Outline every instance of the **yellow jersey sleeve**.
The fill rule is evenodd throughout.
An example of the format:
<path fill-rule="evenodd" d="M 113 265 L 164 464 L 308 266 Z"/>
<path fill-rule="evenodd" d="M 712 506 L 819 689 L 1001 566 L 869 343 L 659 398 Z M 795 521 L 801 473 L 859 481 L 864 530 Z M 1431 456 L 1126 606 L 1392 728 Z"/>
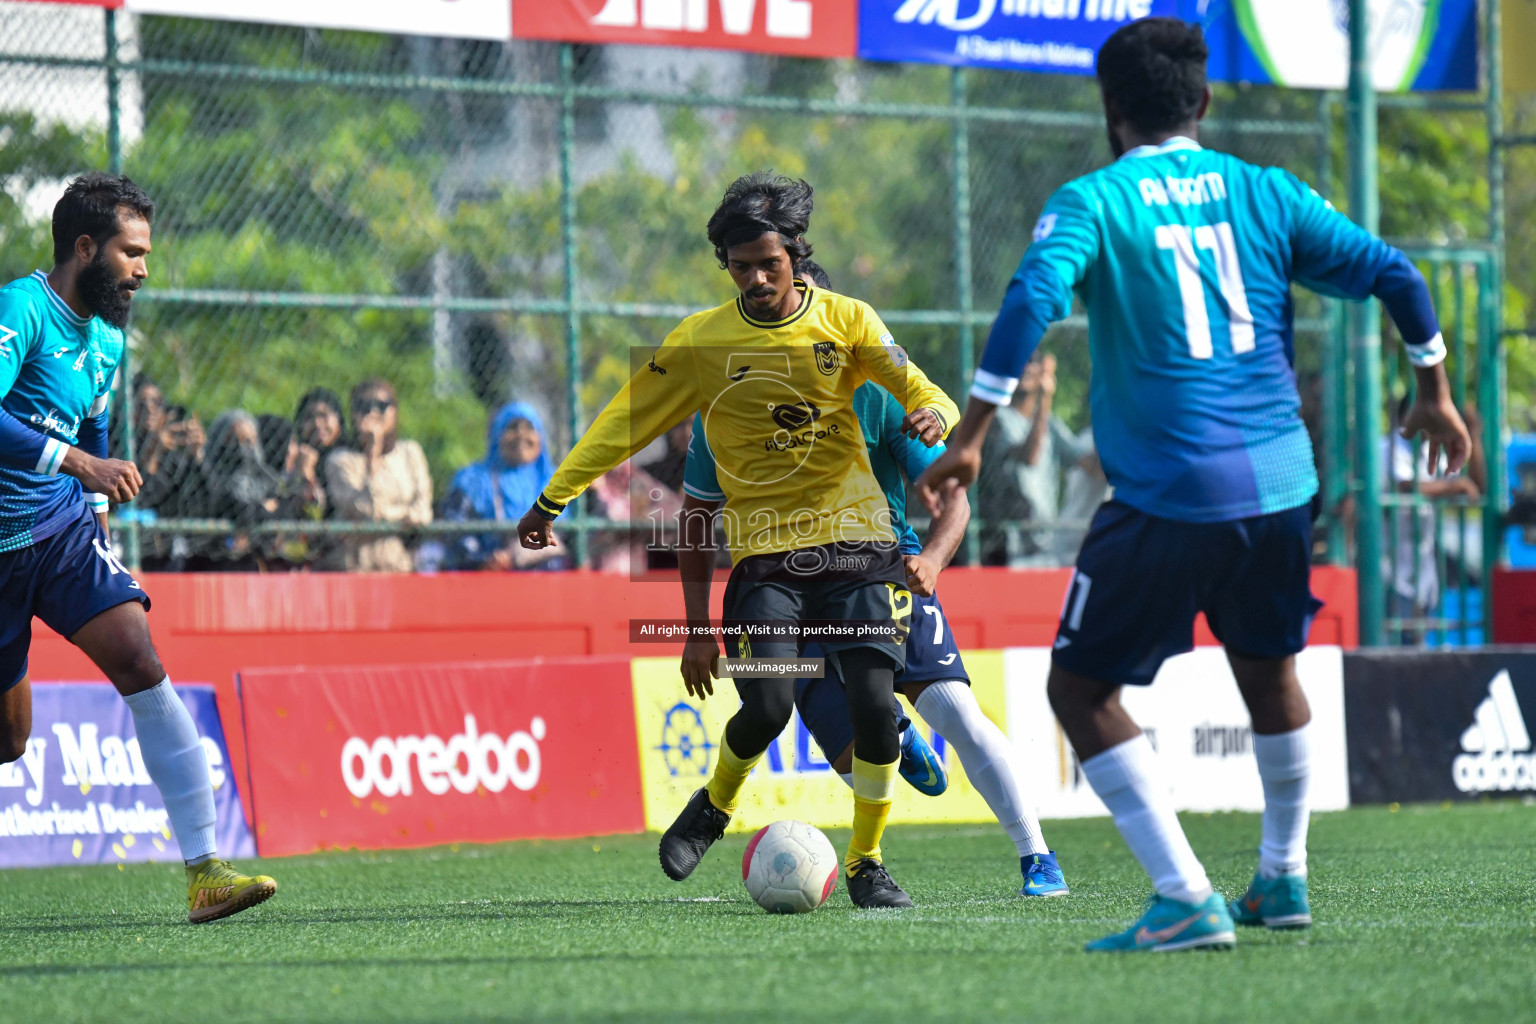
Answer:
<path fill-rule="evenodd" d="M 533 508 L 546 519 L 554 519 L 597 479 L 629 459 L 671 427 L 693 415 L 702 403 L 699 397 L 698 373 L 688 341 L 688 323 L 673 331 L 645 365 L 641 367 L 605 407 L 559 465 Z"/>
<path fill-rule="evenodd" d="M 872 308 L 861 302 L 859 306 L 861 316 L 855 323 L 849 342 L 854 361 L 864 376 L 883 386 L 910 414 L 922 408 L 931 409 L 940 419 L 943 435 L 947 435 L 960 416 L 958 406 L 913 363 Z"/>

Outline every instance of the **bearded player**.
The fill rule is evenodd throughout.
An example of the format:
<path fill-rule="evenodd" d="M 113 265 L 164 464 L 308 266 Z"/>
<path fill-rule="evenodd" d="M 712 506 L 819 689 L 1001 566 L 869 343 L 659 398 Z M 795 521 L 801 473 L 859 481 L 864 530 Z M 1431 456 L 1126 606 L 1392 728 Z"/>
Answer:
<path fill-rule="evenodd" d="M 190 921 L 200 923 L 226 917 L 266 900 L 277 890 L 271 877 L 243 875 L 215 855 L 215 801 L 207 763 L 195 725 L 156 656 L 146 619 L 150 599 L 109 548 L 107 503 L 131 501 L 143 483 L 134 463 L 107 458 L 108 393 L 124 348 L 133 294 L 146 280 L 154 202 L 126 177 L 93 172 L 71 182 L 53 212 L 54 267 L 0 287 L 0 689 L 0 760 L 12 762 L 24 754 L 32 716 L 28 659 L 33 615 L 81 649 L 112 683 L 130 707 L 145 766 L 161 794 L 187 870 Z"/>
<path fill-rule="evenodd" d="M 707 225 L 709 242 L 741 294 L 733 302 L 690 317 L 671 333 L 578 442 L 518 527 L 523 546 L 540 549 L 552 542 L 551 523 L 591 482 L 698 412 L 724 484 L 726 511 L 745 527 L 732 534 L 734 566 L 725 597 L 726 632 L 733 653 L 742 658 L 797 658 L 800 639 L 753 632 L 758 623 L 793 627 L 812 619 L 885 626 L 824 645 L 844 680 L 854 736 L 854 832 L 845 858 L 850 898 L 859 908 L 906 908 L 912 903 L 884 867 L 880 845 L 898 771 L 900 748 L 891 694 L 903 665 L 912 601 L 883 493 L 872 473 L 853 406 L 854 391 L 868 378 L 881 382 L 904 407 L 903 431 L 931 445 L 940 440 L 959 410 L 916 368 L 867 304 L 809 287 L 793 275 L 795 262 L 812 254 L 805 237 L 813 206 L 809 184 L 759 173 L 733 182 Z M 736 680 L 742 706 L 725 728 L 713 777 L 693 797 L 660 841 L 662 869 L 676 881 L 687 877 L 727 826 L 749 773 L 791 718 L 795 680 L 773 676 Z"/>
<path fill-rule="evenodd" d="M 1234 925 L 1305 928 L 1312 920 L 1306 877 L 1311 714 L 1295 670 L 1317 604 L 1309 589 L 1310 535 L 1318 484 L 1293 370 L 1293 281 L 1339 297 L 1382 300 L 1400 331 L 1417 379 L 1417 398 L 1404 432 L 1427 434 L 1434 466 L 1443 447 L 1453 472 L 1465 462 L 1471 440 L 1450 399 L 1443 363 L 1446 352 L 1425 281 L 1404 254 L 1350 222 L 1294 176 L 1202 148 L 1196 138 L 1212 96 L 1206 84 L 1207 47 L 1199 27 L 1175 19 L 1150 17 L 1117 30 L 1098 54 L 1097 73 L 1115 162 L 1065 185 L 1049 199 L 990 335 L 966 411 L 947 451 L 917 483 L 926 503 L 936 505 L 941 481 L 973 482 L 986 429 L 997 406 L 1006 404 L 1048 324 L 1067 315 L 1074 289 L 1087 304 L 1092 372 L 1090 397 L 1095 440 L 1114 495 L 1094 516 L 1065 599 L 1047 695 L 1089 781 L 1155 886 L 1155 895 L 1139 922 L 1087 945 L 1090 951 L 1174 950 L 1234 945 Z M 1164 659 L 1192 648 L 1194 619 L 1201 611 L 1224 648 L 1252 720 L 1254 750 L 1265 798 L 1258 869 L 1244 897 L 1229 903 L 1216 893 L 1180 826 L 1150 743 L 1119 702 L 1123 685 L 1150 685 Z"/>

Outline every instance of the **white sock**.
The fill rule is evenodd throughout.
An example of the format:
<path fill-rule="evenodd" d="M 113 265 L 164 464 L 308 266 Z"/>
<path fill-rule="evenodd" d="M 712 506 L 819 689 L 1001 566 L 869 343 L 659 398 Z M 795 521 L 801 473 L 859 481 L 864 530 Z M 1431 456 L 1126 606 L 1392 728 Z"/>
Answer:
<path fill-rule="evenodd" d="M 853 779 L 854 777 L 852 772 L 846 773 L 838 773 L 839 778 L 851 789 L 853 788 Z"/>
<path fill-rule="evenodd" d="M 945 680 L 928 685 L 919 695 L 915 708 L 928 724 L 954 748 L 972 784 L 984 798 L 1022 857 L 1049 852 L 1033 807 L 1025 801 L 1014 767 L 1008 742 L 1001 730 L 983 713 L 970 686 L 960 680 Z"/>
<path fill-rule="evenodd" d="M 1263 812 L 1259 870 L 1262 877 L 1273 878 L 1283 874 L 1306 875 L 1306 840 L 1309 822 L 1308 802 L 1310 775 L 1309 725 L 1290 732 L 1270 736 L 1253 735 L 1253 745 L 1265 797 L 1265 808 Z"/>
<path fill-rule="evenodd" d="M 1150 876 L 1158 894 L 1188 903 L 1202 903 L 1213 891 L 1205 871 L 1190 846 L 1175 813 L 1167 787 L 1158 778 L 1156 754 L 1144 733 L 1081 762 L 1085 777 L 1113 815 L 1116 824 L 1134 856 Z"/>
<path fill-rule="evenodd" d="M 183 858 L 190 864 L 204 860 L 216 853 L 215 840 L 216 810 L 206 757 L 192 718 L 167 677 L 154 687 L 124 698 L 132 714 L 144 763 L 165 804 Z"/>

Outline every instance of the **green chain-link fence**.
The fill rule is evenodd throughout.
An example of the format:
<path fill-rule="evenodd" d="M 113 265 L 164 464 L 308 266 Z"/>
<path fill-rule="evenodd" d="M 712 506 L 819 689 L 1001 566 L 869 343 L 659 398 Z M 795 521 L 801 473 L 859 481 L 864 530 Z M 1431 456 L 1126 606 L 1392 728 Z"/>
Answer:
<path fill-rule="evenodd" d="M 64 180 L 83 169 L 120 166 L 159 201 L 149 285 L 139 294 L 117 444 L 162 479 L 160 488 L 117 513 L 130 558 L 152 567 L 354 567 L 364 547 L 382 557 L 461 565 L 466 535 L 507 538 L 521 508 L 488 513 L 446 503 L 455 471 L 486 455 L 487 420 L 503 402 L 527 401 L 544 417 L 547 447 L 557 458 L 625 378 L 632 347 L 654 345 L 680 317 L 734 295 L 704 239 L 704 224 L 725 185 L 738 174 L 766 167 L 809 179 L 818 191 L 811 241 L 838 290 L 870 300 L 937 384 L 962 396 L 986 330 L 1044 199 L 1062 182 L 1103 164 L 1107 144 L 1092 79 L 671 50 L 442 40 L 104 13 L 94 9 L 0 2 L 0 168 L 9 183 L 0 205 L 0 274 L 10 280 L 48 262 L 47 216 Z M 1337 96 L 1262 88 L 1222 88 L 1206 140 L 1255 162 L 1285 166 L 1331 195 L 1339 117 Z M 431 482 L 406 468 L 377 510 L 356 495 L 315 500 L 334 467 L 285 441 L 299 413 L 298 438 L 314 449 L 354 440 L 353 386 L 375 376 L 392 385 L 400 438 L 420 443 Z M 1076 432 L 1087 428 L 1085 325 L 1076 317 L 1054 329 L 1045 346 L 1059 360 L 1055 413 Z M 1303 378 L 1340 382 L 1333 310 L 1300 297 L 1296 363 Z M 1025 559 L 1047 560 L 1085 525 L 1069 511 L 1017 526 Z M 580 557 L 600 561 L 623 502 L 592 500 L 561 526 L 594 542 Z M 1348 448 L 1347 406 L 1330 399 L 1319 406 L 1319 437 Z M 1332 561 L 1348 559 L 1338 502 L 1324 524 Z M 239 443 L 254 430 L 231 409 L 258 415 L 265 464 Z M 977 521 L 966 557 L 979 557 L 986 527 Z M 1347 458 L 1328 486 L 1348 492 Z M 339 414 L 340 436 L 325 431 L 325 409 Z M 381 541 L 408 526 L 408 548 Z"/>

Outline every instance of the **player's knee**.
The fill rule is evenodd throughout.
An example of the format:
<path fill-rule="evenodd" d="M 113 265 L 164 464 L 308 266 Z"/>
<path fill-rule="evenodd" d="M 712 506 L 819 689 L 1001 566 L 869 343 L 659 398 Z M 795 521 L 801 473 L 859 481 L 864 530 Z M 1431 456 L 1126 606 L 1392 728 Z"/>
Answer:
<path fill-rule="evenodd" d="M 763 721 L 775 725 L 781 730 L 789 722 L 794 705 L 792 688 L 784 688 L 765 686 L 758 703 L 757 711 Z"/>
<path fill-rule="evenodd" d="M 1071 721 L 1091 712 L 1104 702 L 1113 692 L 1106 693 L 1101 686 L 1072 676 L 1053 668 L 1047 683 L 1047 697 L 1054 713 L 1062 721 Z"/>
<path fill-rule="evenodd" d="M 152 646 L 147 643 L 127 651 L 113 665 L 103 666 L 109 678 L 122 693 L 129 694 L 145 691 L 157 685 L 166 678 L 165 670 Z"/>
<path fill-rule="evenodd" d="M 25 753 L 28 736 L 8 732 L 0 733 L 0 764 L 9 764 L 22 758 Z"/>

